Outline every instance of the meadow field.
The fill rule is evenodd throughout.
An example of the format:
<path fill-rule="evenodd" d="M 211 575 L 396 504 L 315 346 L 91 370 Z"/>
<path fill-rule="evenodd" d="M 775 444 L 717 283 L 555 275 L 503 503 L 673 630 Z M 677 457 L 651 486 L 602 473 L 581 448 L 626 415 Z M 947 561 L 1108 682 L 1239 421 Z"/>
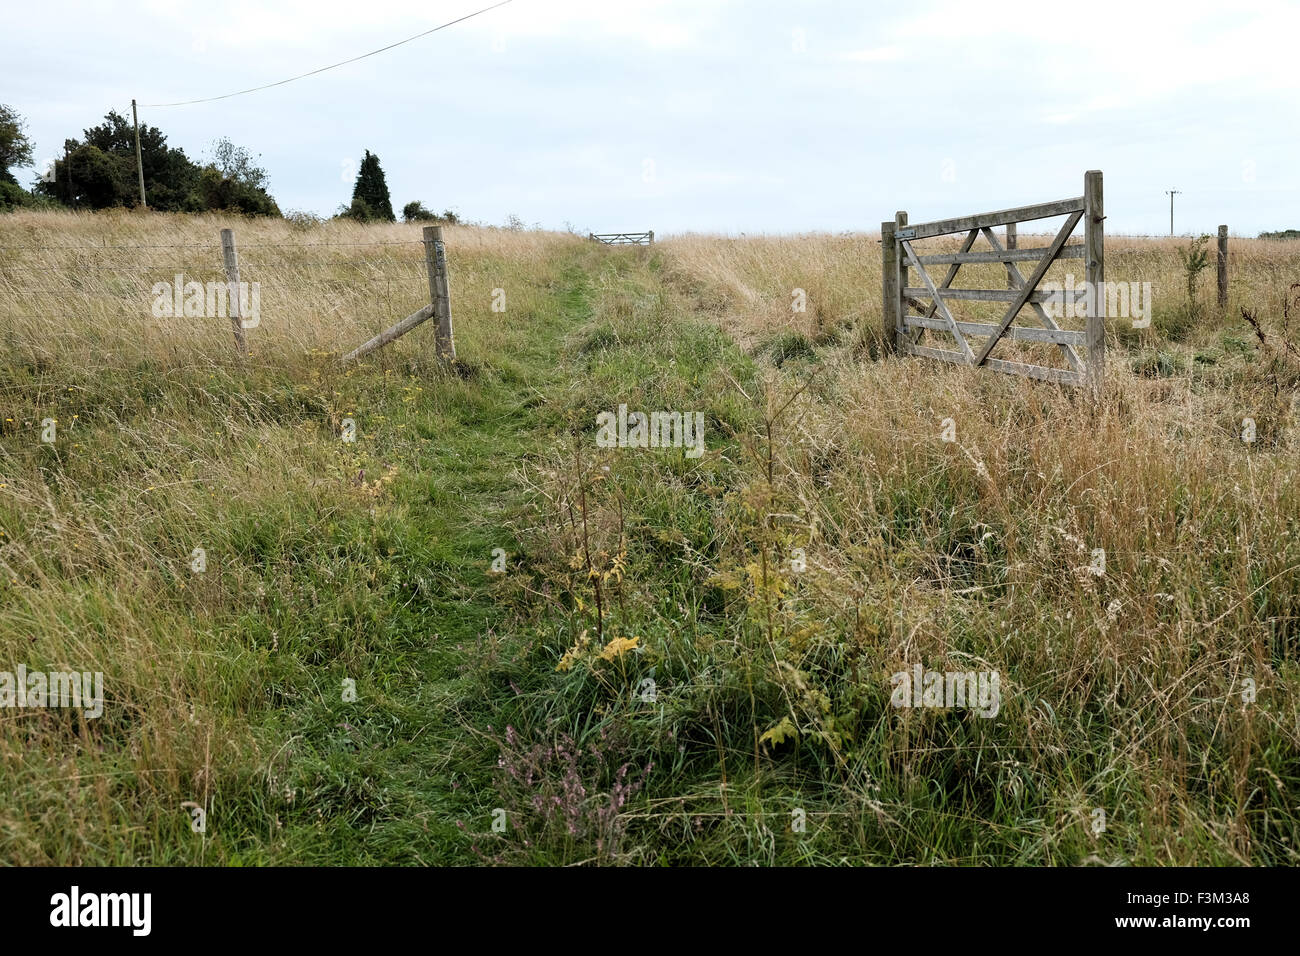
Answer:
<path fill-rule="evenodd" d="M 313 226 L 212 215 L 17 212 L 0 220 L 0 670 L 103 672 L 103 716 L 66 708 L 0 707 L 0 864 L 470 864 L 1293 865 L 1300 862 L 1300 284 L 1300 241 L 1231 240 L 1229 305 L 1215 303 L 1213 266 L 1188 288 L 1184 239 L 1106 239 L 1106 279 L 1152 283 L 1151 327 L 1107 322 L 1107 377 L 1100 393 L 886 353 L 881 336 L 881 257 L 877 234 L 666 238 L 649 248 L 608 248 L 567 233 L 445 226 L 458 359 L 447 368 L 434 359 L 432 322 L 351 366 L 339 357 L 429 300 L 419 227 L 335 222 Z M 260 283 L 260 320 L 237 357 L 228 320 L 153 316 L 150 291 L 157 282 L 223 280 L 219 229 L 235 228 L 242 280 Z M 601 446 L 596 417 L 620 408 L 702 413 L 704 450 Z M 998 708 L 896 706 L 896 675 L 921 671 L 996 673 Z M 973 266 L 964 283 L 1006 288 L 998 267 Z"/>

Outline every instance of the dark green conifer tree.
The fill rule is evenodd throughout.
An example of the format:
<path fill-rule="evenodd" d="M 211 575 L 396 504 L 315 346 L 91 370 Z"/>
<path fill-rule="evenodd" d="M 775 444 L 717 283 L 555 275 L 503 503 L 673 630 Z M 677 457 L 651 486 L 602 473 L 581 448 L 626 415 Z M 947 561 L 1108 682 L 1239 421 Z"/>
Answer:
<path fill-rule="evenodd" d="M 359 200 L 373 218 L 393 222 L 395 218 L 385 177 L 377 156 L 367 150 L 358 173 L 353 192 L 353 205 Z"/>

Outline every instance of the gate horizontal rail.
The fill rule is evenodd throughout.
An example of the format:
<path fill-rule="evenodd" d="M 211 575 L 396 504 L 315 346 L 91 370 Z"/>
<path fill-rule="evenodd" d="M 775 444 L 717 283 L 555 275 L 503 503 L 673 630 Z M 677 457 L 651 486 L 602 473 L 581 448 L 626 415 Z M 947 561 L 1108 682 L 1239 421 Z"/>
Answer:
<path fill-rule="evenodd" d="M 922 239 L 971 230 L 1054 217 L 1075 212 L 1083 212 L 1086 196 L 1069 199 L 926 223 L 900 229 L 899 239 Z"/>

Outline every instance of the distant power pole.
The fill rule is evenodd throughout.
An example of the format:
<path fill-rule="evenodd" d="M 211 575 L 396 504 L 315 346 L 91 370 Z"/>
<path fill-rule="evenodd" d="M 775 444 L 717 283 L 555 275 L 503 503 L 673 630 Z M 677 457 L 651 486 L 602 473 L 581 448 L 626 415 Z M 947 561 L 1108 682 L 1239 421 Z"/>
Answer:
<path fill-rule="evenodd" d="M 137 165 L 138 179 L 141 203 L 142 207 L 147 207 L 141 157 L 141 150 L 136 100 L 132 99 L 133 119 L 135 134 L 135 148 Z"/>
<path fill-rule="evenodd" d="M 1170 237 L 1174 236 L 1174 195 L 1182 193 L 1181 191 L 1174 189 L 1166 191 L 1170 198 Z"/>

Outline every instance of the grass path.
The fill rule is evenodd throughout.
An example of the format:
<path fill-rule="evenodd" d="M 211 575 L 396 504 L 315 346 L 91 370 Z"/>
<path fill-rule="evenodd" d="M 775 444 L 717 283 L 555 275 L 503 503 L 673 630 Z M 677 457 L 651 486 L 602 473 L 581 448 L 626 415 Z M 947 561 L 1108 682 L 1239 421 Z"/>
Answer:
<path fill-rule="evenodd" d="M 287 775 L 311 795 L 286 823 L 281 849 L 252 854 L 257 862 L 447 864 L 479 861 L 457 819 L 487 830 L 494 801 L 490 783 L 497 750 L 487 738 L 466 735 L 466 726 L 486 730 L 491 723 L 492 702 L 475 696 L 479 681 L 467 675 L 493 639 L 510 636 L 510 611 L 498 602 L 488 572 L 496 547 L 516 555 L 509 520 L 523 506 L 515 468 L 556 441 L 557 422 L 543 397 L 561 391 L 572 381 L 563 361 L 564 339 L 588 318 L 586 253 L 558 258 L 547 291 L 547 305 L 526 323 L 511 327 L 503 353 L 488 360 L 509 370 L 483 382 L 483 370 L 472 365 L 468 383 L 430 398 L 431 409 L 413 409 L 407 425 L 436 422 L 436 434 L 391 488 L 409 548 L 400 548 L 392 573 L 396 579 L 420 581 L 414 598 L 391 607 L 380 624 L 385 637 L 366 680 L 358 681 L 358 702 L 328 709 L 309 707 L 293 733 L 306 739 Z M 338 804 L 328 821 L 317 814 L 325 800 Z"/>
<path fill-rule="evenodd" d="M 558 656 L 595 625 L 587 569 L 575 570 L 570 472 L 575 449 L 603 485 L 589 496 L 593 546 L 607 565 L 623 549 L 628 581 L 609 582 L 604 628 L 662 650 L 719 625 L 700 621 L 700 549 L 713 549 L 727 439 L 714 431 L 705 460 L 657 451 L 600 456 L 591 438 L 596 412 L 625 402 L 647 409 L 707 409 L 713 426 L 734 417 L 720 396 L 745 360 L 719 330 L 690 316 L 663 287 L 643 250 L 611 250 L 556 236 L 526 257 L 485 248 L 462 256 L 460 301 L 482 300 L 499 280 L 510 290 L 510 311 L 464 308 L 456 371 L 436 368 L 421 330 L 360 365 L 341 372 L 324 351 L 172 370 L 154 356 L 111 376 L 92 366 L 15 365 L 0 394 L 18 397 L 3 455 L 0 556 L 9 568 L 0 595 L 14 610 L 0 622 L 0 650 L 31 668 L 104 669 L 105 718 L 88 723 L 71 714 L 32 714 L 0 725 L 0 856 L 50 864 L 447 864 L 502 860 L 555 863 L 590 858 L 594 839 L 572 841 L 553 818 L 542 835 L 491 834 L 493 808 L 503 805 L 524 827 L 538 826 L 532 789 L 505 794 L 498 766 L 508 725 L 519 730 L 515 758 L 570 736 L 590 755 L 607 732 L 633 729 L 636 745 L 609 744 L 605 758 L 646 762 L 671 743 L 664 717 L 628 712 L 629 695 L 596 666 L 557 674 Z M 618 763 L 582 769 L 589 795 L 609 793 Z M 49 415 L 64 421 L 56 447 L 30 438 L 27 427 Z M 625 683 L 654 664 L 640 654 L 617 667 Z M 509 576 L 488 574 L 496 549 L 508 552 Z M 629 527 L 614 536 L 617 503 L 626 503 Z M 695 770 L 713 767 L 717 746 L 707 743 Z M 677 680 L 706 652 L 692 645 Z M 562 785 L 553 762 L 540 786 Z M 206 812 L 206 830 L 190 826 L 196 808 Z M 599 817 L 599 806 L 587 799 L 579 812 Z M 675 796 L 681 777 L 660 784 Z"/>
<path fill-rule="evenodd" d="M 708 730 L 635 702 L 630 689 L 657 665 L 665 686 L 689 687 L 715 640 L 727 647 L 725 618 L 702 609 L 699 554 L 717 547 L 715 517 L 740 454 L 724 433 L 746 419 L 724 394 L 731 379 L 751 382 L 752 366 L 722 332 L 683 311 L 660 283 L 651 261 L 635 253 L 579 248 L 549 260 L 544 304 L 517 326 L 481 356 L 466 351 L 466 380 L 447 382 L 386 427 L 433 436 L 432 442 L 400 444 L 390 514 L 376 518 L 394 539 L 390 581 L 419 583 L 377 588 L 384 604 L 379 638 L 364 660 L 356 703 L 305 707 L 277 736 L 300 741 L 282 777 L 297 797 L 280 840 L 254 841 L 256 862 L 469 863 L 504 861 L 554 864 L 615 857 L 617 836 L 601 813 L 620 788 L 622 763 L 635 779 L 644 764 L 669 762 L 644 782 L 647 796 L 718 803 L 716 739 L 679 746 L 672 734 L 717 734 L 716 718 Z M 571 571 L 576 538 L 565 538 L 565 517 L 538 504 L 519 477 L 522 464 L 554 477 L 572 465 L 574 427 L 582 437 L 578 453 L 598 476 L 589 493 L 592 545 L 607 565 L 622 547 L 628 581 L 608 581 L 603 641 L 639 636 L 652 655 L 607 668 L 585 664 L 569 673 L 556 673 L 556 655 L 592 628 L 593 597 L 586 573 Z M 710 459 L 634 449 L 595 461 L 594 411 L 624 402 L 643 408 L 708 409 Z M 519 767 L 539 759 L 537 782 L 502 794 L 501 756 Z M 725 727 L 725 746 L 753 746 L 752 714 Z M 691 860 L 691 851 L 652 838 L 645 861 Z M 495 807 L 508 805 L 512 828 L 505 841 L 490 832 Z M 508 552 L 512 582 L 488 575 L 495 548 Z M 536 812 L 538 799 L 555 800 L 574 816 L 558 820 Z M 712 708 L 724 712 L 736 705 L 730 691 L 718 692 Z M 585 756 L 568 765 L 564 739 Z M 734 775 L 741 792 L 751 783 L 743 766 Z M 735 850 L 729 837 L 716 852 L 726 860 Z M 729 649 L 718 660 L 748 667 Z M 515 727 L 516 742 L 503 748 L 506 726 Z M 570 786 L 581 786 L 586 796 L 574 801 Z M 614 533 L 623 518 L 637 527 Z"/>

